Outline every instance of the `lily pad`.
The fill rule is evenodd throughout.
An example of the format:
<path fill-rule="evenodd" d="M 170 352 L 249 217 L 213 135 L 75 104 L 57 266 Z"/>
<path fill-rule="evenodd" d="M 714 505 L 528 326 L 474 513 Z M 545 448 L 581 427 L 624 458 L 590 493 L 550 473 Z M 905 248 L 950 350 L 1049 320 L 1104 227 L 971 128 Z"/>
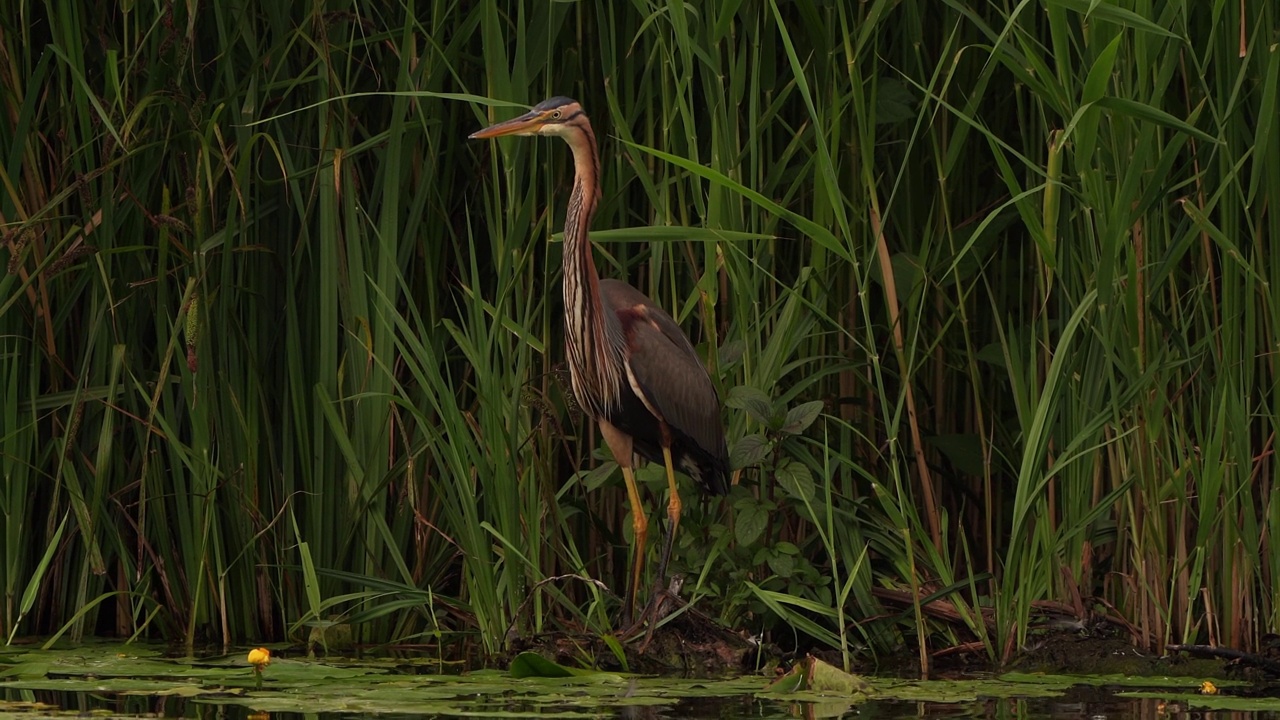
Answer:
<path fill-rule="evenodd" d="M 509 671 L 512 677 L 519 678 L 539 677 L 548 678 L 561 678 L 587 674 L 591 672 L 564 666 L 547 659 L 535 652 L 525 652 L 518 655 L 512 662 Z"/>
<path fill-rule="evenodd" d="M 959 680 L 941 680 L 919 681 L 877 679 L 875 685 L 876 694 L 878 698 L 937 703 L 967 703 L 983 698 L 1037 698 L 1061 696 L 1070 685 L 1045 684 L 1041 685 L 1011 683 L 1003 680 L 991 678 L 967 678 Z"/>
<path fill-rule="evenodd" d="M 768 686 L 764 694 L 794 699 L 813 697 L 828 700 L 833 696 L 850 697 L 864 700 L 872 691 L 871 685 L 861 678 L 843 671 L 813 656 L 808 656 L 796 664 L 788 674 Z"/>
<path fill-rule="evenodd" d="M 1174 694 L 1145 691 L 1127 691 L 1118 693 L 1116 697 L 1137 698 L 1155 698 L 1171 703 L 1175 703 L 1199 710 L 1260 711 L 1280 711 L 1280 699 L 1273 697 L 1241 697 L 1225 695 L 1208 695 L 1193 693 L 1178 693 Z"/>
<path fill-rule="evenodd" d="M 255 689 L 256 678 L 243 653 L 204 659 L 162 657 L 158 652 L 136 651 L 130 646 L 89 646 L 72 650 L 28 651 L 11 655 L 12 664 L 0 666 L 0 688 L 127 695 L 182 696 L 199 703 L 242 706 L 257 711 L 360 714 L 401 713 L 420 715 L 537 715 L 541 717 L 575 717 L 623 706 L 673 705 L 686 698 L 749 697 L 764 686 L 764 679 L 748 677 L 729 680 L 684 680 L 626 677 L 620 674 L 569 669 L 536 656 L 523 657 L 513 668 L 524 668 L 529 674 L 522 678 L 491 670 L 458 675 L 418 674 L 418 668 L 403 662 L 372 662 L 331 659 L 321 661 L 276 657 L 263 669 L 263 688 Z"/>
<path fill-rule="evenodd" d="M 1247 685 L 1243 682 L 1218 678 L 1197 678 L 1181 676 L 1143 676 L 1112 674 L 1096 675 L 1062 675 L 1012 672 L 1001 675 L 1000 679 L 1010 682 L 1065 687 L 1076 685 L 1104 686 L 1109 685 L 1129 687 L 1192 689 L 1199 688 L 1204 680 L 1210 680 L 1219 687 L 1227 687 Z"/>

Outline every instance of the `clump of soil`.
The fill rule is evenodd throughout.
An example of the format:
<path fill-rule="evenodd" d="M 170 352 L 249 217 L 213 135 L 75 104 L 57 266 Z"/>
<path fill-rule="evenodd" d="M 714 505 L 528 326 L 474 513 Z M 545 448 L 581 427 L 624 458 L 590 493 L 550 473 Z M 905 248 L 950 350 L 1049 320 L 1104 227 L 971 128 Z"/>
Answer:
<path fill-rule="evenodd" d="M 1100 675 L 1117 674 L 1131 676 L 1157 675 L 1199 677 L 1221 677 L 1225 674 L 1221 660 L 1193 658 L 1183 655 L 1161 655 L 1136 648 L 1126 638 L 1084 633 L 1056 633 L 1041 637 L 1016 658 L 1010 669 L 1059 674 L 1077 674 Z"/>
<path fill-rule="evenodd" d="M 1277 688 L 1280 666 L 1280 638 L 1276 639 L 1274 650 L 1260 655 L 1200 646 L 1172 646 L 1165 655 L 1133 646 L 1131 634 L 1123 627 L 1104 622 L 1064 629 L 1041 628 L 1007 666 L 999 667 L 992 664 L 981 643 L 934 650 L 929 659 L 930 673 L 1017 671 L 1064 675 L 1166 676 L 1200 678 L 1230 678 L 1250 681 L 1256 689 Z M 532 650 L 562 665 L 655 674 L 717 676 L 765 670 L 806 654 L 802 647 L 789 654 L 772 645 L 763 645 L 727 628 L 693 608 L 685 608 L 647 637 L 641 632 L 633 637 L 604 639 L 589 632 L 555 632 L 516 640 L 511 647 L 512 655 Z M 856 672 L 907 677 L 920 675 L 920 658 L 915 648 L 903 647 L 900 652 L 853 658 Z M 843 656 L 831 649 L 809 648 L 812 655 L 839 667 Z M 625 663 L 617 656 L 618 647 L 625 656 Z"/>
<path fill-rule="evenodd" d="M 676 673 L 700 676 L 717 676 L 751 670 L 768 654 L 761 647 L 743 636 L 726 629 L 700 613 L 687 612 L 671 618 L 647 639 L 643 633 L 618 641 L 625 654 L 628 671 L 648 674 Z M 623 666 L 610 643 L 596 634 L 559 632 L 523 638 L 512 643 L 512 654 L 531 650 L 563 665 L 572 666 L 593 665 L 603 670 L 624 670 Z"/>

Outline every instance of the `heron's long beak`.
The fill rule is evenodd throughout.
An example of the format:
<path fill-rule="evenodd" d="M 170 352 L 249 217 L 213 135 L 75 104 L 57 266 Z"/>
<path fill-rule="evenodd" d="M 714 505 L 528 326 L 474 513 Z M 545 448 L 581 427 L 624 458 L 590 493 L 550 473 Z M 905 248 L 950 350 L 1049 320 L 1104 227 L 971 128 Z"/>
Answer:
<path fill-rule="evenodd" d="M 512 135 L 534 135 L 541 124 L 543 119 L 543 113 L 532 111 L 513 119 L 495 124 L 469 135 L 469 139 L 486 139 Z"/>

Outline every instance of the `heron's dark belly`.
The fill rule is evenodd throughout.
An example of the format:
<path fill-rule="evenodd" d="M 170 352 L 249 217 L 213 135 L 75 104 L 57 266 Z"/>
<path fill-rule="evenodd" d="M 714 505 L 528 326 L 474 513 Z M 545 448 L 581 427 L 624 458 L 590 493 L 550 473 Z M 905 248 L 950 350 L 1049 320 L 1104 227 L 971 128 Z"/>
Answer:
<path fill-rule="evenodd" d="M 660 465 L 664 464 L 663 448 L 663 425 L 634 393 L 629 387 L 623 387 L 618 408 L 604 415 L 606 420 L 633 439 L 635 453 L 646 460 Z M 722 494 L 727 491 L 724 476 L 725 468 L 719 467 L 713 457 L 677 428 L 667 426 L 674 468 L 697 481 L 704 491 L 714 494 Z"/>
<path fill-rule="evenodd" d="M 650 462 L 663 463 L 662 444 L 662 428 L 660 423 L 629 387 L 624 387 L 620 397 L 619 408 L 607 414 L 606 419 L 615 426 L 632 437 L 636 453 Z M 673 445 L 673 458 L 677 449 Z"/>

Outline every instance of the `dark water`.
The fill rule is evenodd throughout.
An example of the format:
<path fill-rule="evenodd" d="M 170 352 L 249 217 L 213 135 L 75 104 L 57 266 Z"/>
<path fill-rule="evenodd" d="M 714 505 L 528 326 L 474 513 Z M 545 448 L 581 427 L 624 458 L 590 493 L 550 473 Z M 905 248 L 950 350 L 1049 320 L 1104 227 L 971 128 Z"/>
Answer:
<path fill-rule="evenodd" d="M 240 705 L 224 704 L 217 698 L 158 697 L 115 693 L 66 692 L 0 689 L 0 718 L 69 717 L 212 718 L 223 720 L 320 720 L 424 718 L 527 717 L 547 718 L 700 719 L 723 718 L 857 718 L 861 720 L 975 718 L 998 720 L 1024 720 L 1031 718 L 1062 720 L 1280 720 L 1280 699 L 1263 703 L 1272 708 L 1254 711 L 1198 710 L 1155 698 L 1119 698 L 1113 689 L 1082 686 L 1068 690 L 1064 696 L 1053 698 L 1000 698 L 951 703 L 933 703 L 893 700 L 876 700 L 854 705 L 839 700 L 826 703 L 795 703 L 744 696 L 684 699 L 658 706 L 577 708 L 571 704 L 531 704 L 502 698 L 469 698 L 466 709 L 457 714 L 429 714 L 259 713 Z M 25 709 L 10 703 L 39 703 L 52 707 Z"/>

